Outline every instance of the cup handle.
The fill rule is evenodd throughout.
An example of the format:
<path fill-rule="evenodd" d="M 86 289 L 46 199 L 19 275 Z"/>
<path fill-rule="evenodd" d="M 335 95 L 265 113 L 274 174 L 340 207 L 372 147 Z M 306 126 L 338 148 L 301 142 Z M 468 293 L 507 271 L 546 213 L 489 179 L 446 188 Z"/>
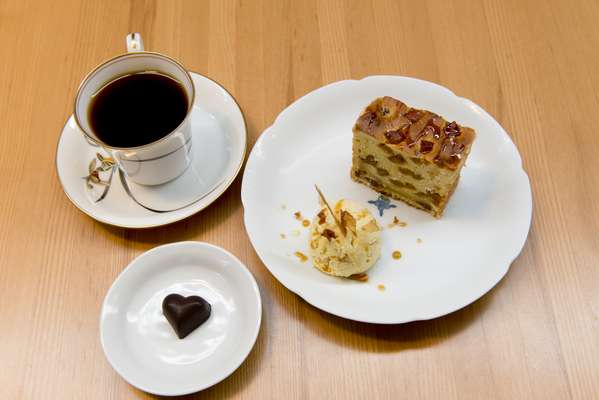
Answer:
<path fill-rule="evenodd" d="M 127 52 L 129 53 L 142 52 L 144 51 L 144 47 L 142 38 L 140 33 L 131 33 L 126 36 L 126 40 Z"/>

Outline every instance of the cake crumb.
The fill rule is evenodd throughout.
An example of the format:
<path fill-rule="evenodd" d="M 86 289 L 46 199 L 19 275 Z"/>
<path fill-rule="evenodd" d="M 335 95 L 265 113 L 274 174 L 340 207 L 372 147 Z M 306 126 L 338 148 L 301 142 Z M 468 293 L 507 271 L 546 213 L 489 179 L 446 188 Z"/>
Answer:
<path fill-rule="evenodd" d="M 281 232 L 280 237 L 281 239 L 285 239 L 286 237 L 286 235 L 282 233 Z"/>
<path fill-rule="evenodd" d="M 402 255 L 401 252 L 396 250 L 397 251 L 393 251 L 392 256 L 393 258 L 397 260 L 401 258 Z"/>
<path fill-rule="evenodd" d="M 297 251 L 294 253 L 297 258 L 298 258 L 301 263 L 305 262 L 309 259 L 308 258 L 306 255 L 299 251 Z"/>
<path fill-rule="evenodd" d="M 381 284 L 380 284 L 378 285 L 377 286 L 378 290 L 383 291 L 386 289 L 385 285 Z"/>
<path fill-rule="evenodd" d="M 301 212 L 298 211 L 294 213 L 295 218 L 298 220 L 302 220 L 302 217 Z"/>
<path fill-rule="evenodd" d="M 388 228 L 392 228 L 396 226 L 402 227 L 406 227 L 407 225 L 407 223 L 399 220 L 397 216 L 394 216 L 392 223 L 388 224 Z"/>
<path fill-rule="evenodd" d="M 293 230 L 291 233 L 292 236 L 300 236 L 300 231 L 298 230 Z"/>
<path fill-rule="evenodd" d="M 416 241 L 418 243 L 422 243 L 422 239 L 421 238 L 417 238 Z"/>
<path fill-rule="evenodd" d="M 364 273 L 359 273 L 361 274 L 354 274 L 349 276 L 348 279 L 349 279 L 362 282 L 367 282 L 368 280 L 368 274 Z"/>
<path fill-rule="evenodd" d="M 305 228 L 306 227 L 310 226 L 310 221 L 306 219 L 305 218 L 302 222 L 302 224 Z"/>
<path fill-rule="evenodd" d="M 286 210 L 287 207 L 286 204 L 282 204 L 281 207 L 282 210 Z"/>

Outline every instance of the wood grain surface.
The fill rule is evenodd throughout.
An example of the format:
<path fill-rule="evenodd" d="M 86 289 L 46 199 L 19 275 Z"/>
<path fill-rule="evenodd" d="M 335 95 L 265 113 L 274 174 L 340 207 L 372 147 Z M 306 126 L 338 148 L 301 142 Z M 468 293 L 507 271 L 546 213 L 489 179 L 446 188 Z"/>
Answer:
<path fill-rule="evenodd" d="M 298 1 L 271 0 L 157 1 L 0 0 L 0 376 L 0 399 L 116 399 L 152 397 L 131 387 L 110 368 L 100 347 L 98 325 L 101 302 L 112 281 L 135 256 L 158 245 L 183 240 L 205 241 L 227 248 L 249 266 L 261 288 L 264 306 L 261 333 L 249 358 L 230 378 L 201 393 L 196 398 L 388 399 L 599 399 L 599 148 L 596 128 L 599 103 L 599 3 L 595 0 L 561 0 Z M 533 188 L 534 218 L 526 247 L 501 283 L 476 303 L 441 319 L 394 326 L 376 326 L 344 320 L 317 310 L 279 284 L 259 260 L 244 233 L 239 178 L 217 202 L 199 214 L 171 226 L 139 231 L 114 228 L 98 223 L 76 209 L 63 193 L 54 169 L 55 148 L 61 128 L 71 112 L 76 87 L 87 72 L 102 60 L 123 52 L 126 32 L 141 31 L 147 49 L 172 55 L 189 68 L 217 80 L 236 97 L 246 117 L 251 145 L 282 109 L 302 95 L 332 81 L 376 74 L 400 74 L 437 82 L 483 106 L 506 128 L 519 148 Z"/>

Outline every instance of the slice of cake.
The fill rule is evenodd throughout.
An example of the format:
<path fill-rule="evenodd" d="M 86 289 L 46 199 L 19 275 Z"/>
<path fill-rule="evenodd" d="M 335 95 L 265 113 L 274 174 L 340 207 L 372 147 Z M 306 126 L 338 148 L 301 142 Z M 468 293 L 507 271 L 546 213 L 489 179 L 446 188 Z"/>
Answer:
<path fill-rule="evenodd" d="M 460 172 L 468 155 L 475 136 L 474 130 L 446 120 L 433 112 L 413 108 L 391 97 L 383 97 L 375 100 L 362 112 L 353 128 L 353 151 L 351 175 L 354 180 L 365 184 L 378 192 L 440 217 L 459 180 Z"/>

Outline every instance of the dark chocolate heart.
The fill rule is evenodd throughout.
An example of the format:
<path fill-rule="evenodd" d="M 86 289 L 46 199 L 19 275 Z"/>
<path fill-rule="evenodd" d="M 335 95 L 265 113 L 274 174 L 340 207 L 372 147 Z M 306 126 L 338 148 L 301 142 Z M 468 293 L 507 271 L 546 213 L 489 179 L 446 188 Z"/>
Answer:
<path fill-rule="evenodd" d="M 170 294 L 163 300 L 162 307 L 163 313 L 179 338 L 182 339 L 188 335 L 208 319 L 211 313 L 211 305 L 205 300 L 198 296 L 191 296 L 187 297 L 177 294 Z"/>

